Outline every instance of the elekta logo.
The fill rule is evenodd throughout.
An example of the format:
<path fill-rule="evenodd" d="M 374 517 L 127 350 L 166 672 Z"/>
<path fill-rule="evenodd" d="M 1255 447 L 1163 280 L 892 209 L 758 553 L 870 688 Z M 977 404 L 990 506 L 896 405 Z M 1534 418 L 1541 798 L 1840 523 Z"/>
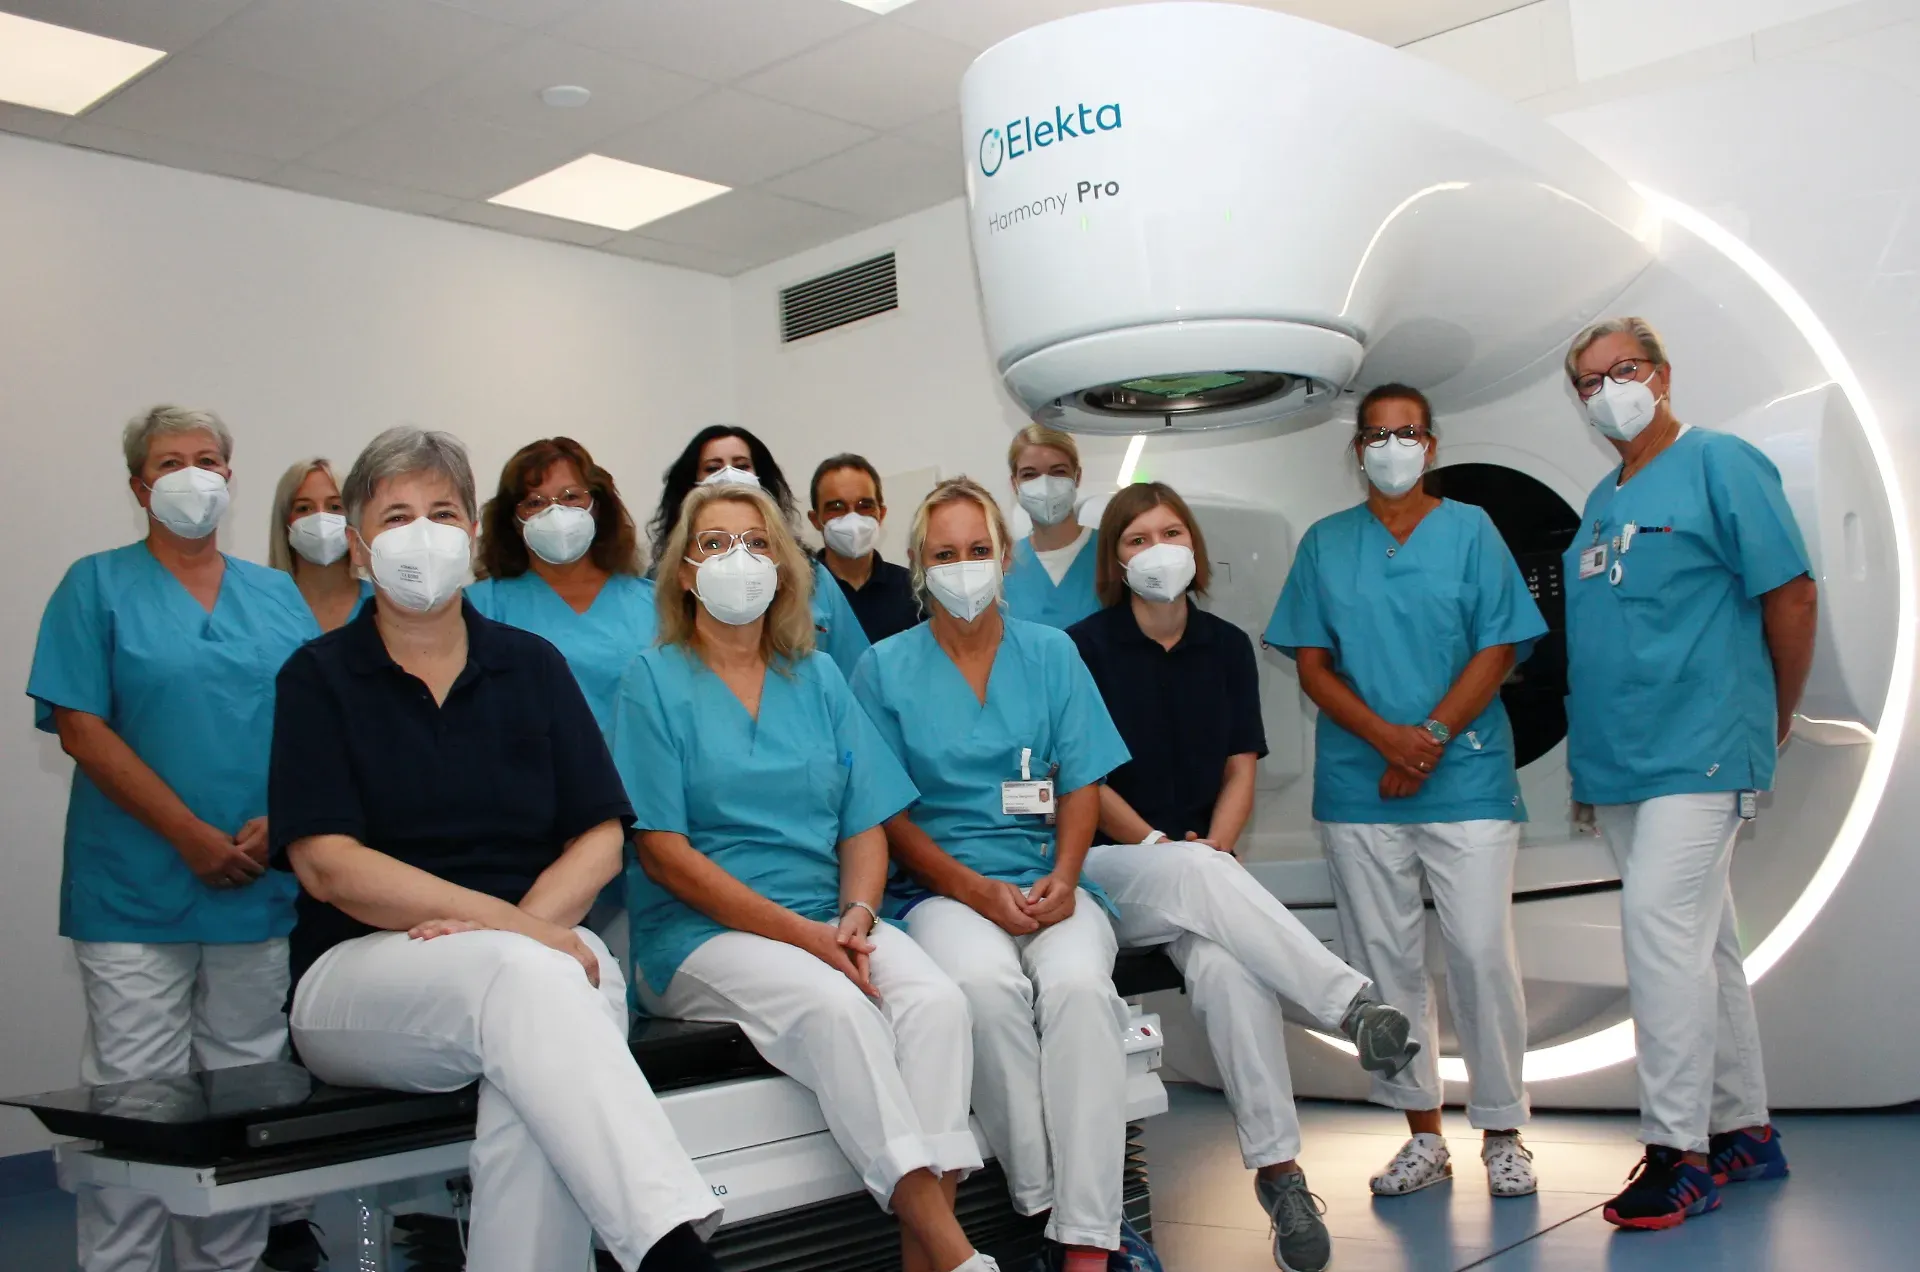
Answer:
<path fill-rule="evenodd" d="M 1081 103 L 1075 108 L 1055 106 L 1052 119 L 1042 118 L 1036 123 L 1030 115 L 1011 121 L 1002 127 L 990 127 L 982 135 L 978 149 L 978 160 L 983 176 L 993 177 L 1006 162 L 1060 142 L 1122 128 L 1122 112 L 1118 102 L 1094 107 Z"/>

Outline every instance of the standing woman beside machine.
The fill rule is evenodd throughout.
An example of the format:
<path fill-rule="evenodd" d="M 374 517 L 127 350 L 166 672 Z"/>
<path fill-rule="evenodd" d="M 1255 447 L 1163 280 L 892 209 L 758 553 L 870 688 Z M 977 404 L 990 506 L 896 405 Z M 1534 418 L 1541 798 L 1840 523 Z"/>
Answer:
<path fill-rule="evenodd" d="M 228 506 L 233 441 L 226 425 L 212 412 L 160 405 L 132 419 L 122 437 L 131 490 L 149 520 L 144 541 L 84 557 L 70 567 L 45 608 L 27 688 L 37 729 L 56 734 L 75 765 L 66 827 L 60 897 L 60 932 L 73 941 L 88 1012 L 80 1078 L 93 1086 L 278 1060 L 286 1055 L 287 938 L 294 919 L 292 880 L 268 871 L 267 751 L 273 728 L 273 679 L 289 655 L 320 631 L 299 591 L 285 574 L 223 555 L 215 531 Z M 203 1268 L 248 1272 L 266 1247 L 267 1211 L 172 1220 L 160 1199 L 125 1190 L 82 1186 L 75 1200 L 81 1272 L 159 1265 L 170 1227 Z"/>
<path fill-rule="evenodd" d="M 1671 407 L 1672 372 L 1661 337 L 1641 318 L 1600 322 L 1575 338 L 1564 365 L 1590 421 L 1611 443 L 1623 462 L 1592 491 L 1565 562 L 1569 667 L 1568 737 L 1574 801 L 1593 811 L 1622 877 L 1622 932 L 1635 1033 L 1644 1156 L 1630 1184 L 1603 1212 L 1607 1221 L 1626 1228 L 1666 1228 L 1718 1207 L 1721 1183 L 1783 1177 L 1788 1165 L 1769 1117 L 1756 1017 L 1744 970 L 1729 880 L 1733 841 L 1771 781 L 1812 661 L 1818 590 L 1777 469 L 1760 451 L 1737 437 L 1680 424 Z"/>
<path fill-rule="evenodd" d="M 1101 608 L 1094 587 L 1093 531 L 1076 520 L 1076 500 L 1082 471 L 1076 442 L 1068 433 L 1037 423 L 1026 426 L 1015 436 L 1008 453 L 1011 484 L 1019 504 L 1034 523 L 1029 537 L 1013 545 L 1011 566 L 1005 580 L 1006 609 L 1011 617 L 1065 629 Z"/>
<path fill-rule="evenodd" d="M 889 868 L 884 820 L 908 806 L 917 792 L 828 657 L 813 650 L 808 590 L 813 567 L 767 493 L 732 484 L 691 493 L 658 566 L 662 641 L 635 660 L 620 691 L 614 757 L 634 804 L 638 868 L 631 880 L 639 1001 L 652 1015 L 736 1023 L 770 1062 L 815 1093 L 832 1134 L 874 1199 L 901 1220 L 903 1272 L 992 1272 L 994 1261 L 974 1252 L 952 1209 L 960 1178 L 983 1164 L 967 1122 L 973 1062 L 967 1005 L 959 989 L 903 931 L 877 921 Z"/>
<path fill-rule="evenodd" d="M 277 484 L 270 517 L 268 565 L 291 576 L 323 633 L 334 630 L 354 618 L 372 592 L 372 583 L 354 578 L 348 552 L 346 524 L 337 480 L 329 460 L 316 456 L 290 465 Z"/>
<path fill-rule="evenodd" d="M 1122 1222 L 1126 1068 L 1123 1037 L 1128 1014 L 1110 979 L 1117 948 L 1109 902 L 1080 874 L 1099 816 L 1099 782 L 1128 755 L 1072 642 L 1060 631 L 1002 616 L 999 584 L 1010 546 L 1002 513 L 984 488 L 964 476 L 936 485 L 916 514 L 908 548 L 917 589 L 928 602 L 929 621 L 876 645 L 854 674 L 853 691 L 920 791 L 920 801 L 885 824 L 893 857 L 909 877 L 890 898 L 889 912 L 962 988 L 972 1009 L 976 1064 L 973 1105 L 1023 1215 L 1051 1211 L 1045 1234 L 1064 1249 L 1066 1270 L 1106 1269 L 1109 1252 L 1126 1247 L 1135 1267 L 1158 1268 L 1150 1250 Z"/>
<path fill-rule="evenodd" d="M 1132 756 L 1100 787 L 1100 842 L 1088 853 L 1085 872 L 1119 907 L 1118 934 L 1122 947 L 1164 946 L 1182 975 L 1224 1081 L 1246 1167 L 1256 1171 L 1256 1195 L 1273 1223 L 1275 1262 L 1287 1272 L 1322 1272 L 1331 1257 L 1331 1239 L 1297 1161 L 1301 1138 L 1285 1051 L 1283 997 L 1354 1041 L 1364 1068 L 1391 1076 L 1416 1054 L 1406 1014 L 1373 998 L 1368 978 L 1340 961 L 1239 863 L 1234 850 L 1253 808 L 1256 764 L 1266 749 L 1254 648 L 1244 631 L 1190 602 L 1206 593 L 1210 574 L 1204 536 L 1187 503 L 1171 488 L 1158 482 L 1129 485 L 1108 502 L 1096 544 L 1096 587 L 1105 608 L 1069 629 Z"/>
<path fill-rule="evenodd" d="M 1510 551 L 1483 510 L 1428 495 L 1421 481 L 1437 450 L 1430 405 L 1415 388 L 1385 384 L 1366 395 L 1357 414 L 1353 452 L 1369 483 L 1365 502 L 1313 524 L 1300 545 L 1264 640 L 1296 659 L 1302 689 L 1320 710 L 1316 730 L 1313 815 L 1321 824 L 1347 958 L 1414 1021 L 1423 1052 L 1405 1072 L 1373 1080 L 1375 1101 L 1404 1111 L 1412 1137 L 1370 1185 L 1377 1195 L 1403 1195 L 1449 1179 L 1453 1167 L 1441 1130 L 1442 1086 L 1438 1071 L 1438 1012 L 1427 967 L 1422 881 L 1433 898 L 1446 956 L 1450 1006 L 1469 1076 L 1468 1121 L 1483 1132 L 1482 1157 L 1494 1197 L 1514 1197 L 1536 1192 L 1536 1175 L 1517 1131 L 1530 1114 L 1522 1077 L 1527 1025 L 1510 909 L 1522 807 L 1511 726 L 1498 694 L 1501 684 L 1547 630 Z"/>
<path fill-rule="evenodd" d="M 788 483 L 764 442 L 742 427 L 714 424 L 698 432 L 664 474 L 661 501 L 648 526 L 652 551 L 657 561 L 673 528 L 677 525 L 682 504 L 694 487 L 710 484 L 733 484 L 762 488 L 774 502 L 791 531 L 799 528 L 797 509 Z M 845 676 L 850 678 L 861 656 L 871 646 L 846 597 L 824 564 L 814 562 L 811 605 L 816 647 L 830 656 Z"/>

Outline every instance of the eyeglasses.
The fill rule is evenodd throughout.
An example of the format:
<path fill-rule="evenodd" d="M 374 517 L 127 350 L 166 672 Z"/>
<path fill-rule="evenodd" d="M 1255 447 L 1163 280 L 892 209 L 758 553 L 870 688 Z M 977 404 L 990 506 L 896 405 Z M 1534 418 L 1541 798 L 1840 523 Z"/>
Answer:
<path fill-rule="evenodd" d="M 699 556 L 704 557 L 720 555 L 730 551 L 736 544 L 744 544 L 751 553 L 763 556 L 769 555 L 771 547 L 769 534 L 762 530 L 751 530 L 738 533 L 719 531 L 707 531 L 698 533 L 694 538 L 692 547 Z"/>
<path fill-rule="evenodd" d="M 1658 365 L 1646 359 L 1623 359 L 1608 369 L 1604 376 L 1598 373 L 1590 373 L 1577 377 L 1573 382 L 1577 392 L 1584 401 L 1600 391 L 1604 379 L 1609 379 L 1616 383 L 1624 384 L 1640 380 L 1643 368 L 1650 372 Z"/>
<path fill-rule="evenodd" d="M 527 495 L 516 506 L 520 519 L 528 520 L 555 505 L 584 509 L 592 508 L 593 498 L 591 490 L 582 488 L 568 487 L 555 496 L 549 496 L 537 493 Z"/>
<path fill-rule="evenodd" d="M 1365 445 L 1371 448 L 1383 446 L 1389 438 L 1397 438 L 1408 442 L 1425 439 L 1428 435 L 1421 426 L 1409 426 L 1396 430 L 1390 430 L 1379 428 L 1361 428 L 1358 435 Z"/>

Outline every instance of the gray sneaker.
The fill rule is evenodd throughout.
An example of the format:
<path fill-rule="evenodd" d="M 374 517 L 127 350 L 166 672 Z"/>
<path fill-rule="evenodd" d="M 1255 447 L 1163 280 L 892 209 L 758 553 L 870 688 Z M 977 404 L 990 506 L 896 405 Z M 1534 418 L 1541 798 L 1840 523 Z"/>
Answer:
<path fill-rule="evenodd" d="M 1364 996 L 1356 996 L 1341 1024 L 1342 1031 L 1358 1050 L 1359 1063 L 1365 1070 L 1390 1077 L 1403 1070 L 1421 1050 L 1421 1044 L 1410 1039 L 1411 1023 L 1400 1009 Z"/>
<path fill-rule="evenodd" d="M 1325 1203 L 1309 1191 L 1304 1174 L 1296 1172 L 1284 1175 L 1271 1182 L 1256 1176 L 1256 1196 L 1272 1222 L 1274 1258 L 1277 1266 L 1285 1272 L 1323 1272 L 1331 1260 L 1331 1238 L 1323 1219 Z"/>

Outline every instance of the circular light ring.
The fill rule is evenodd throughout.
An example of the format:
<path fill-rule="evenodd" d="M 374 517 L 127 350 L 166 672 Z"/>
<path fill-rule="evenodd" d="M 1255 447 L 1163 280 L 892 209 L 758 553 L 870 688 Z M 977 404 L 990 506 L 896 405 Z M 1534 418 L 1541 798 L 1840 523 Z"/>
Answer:
<path fill-rule="evenodd" d="M 1871 735 L 1869 755 L 1850 806 L 1823 860 L 1787 913 L 1743 962 L 1748 981 L 1757 984 L 1804 934 L 1832 896 L 1862 846 L 1888 785 L 1902 736 L 1915 670 L 1916 607 L 1911 578 L 1913 551 L 1908 510 L 1889 439 L 1861 383 L 1836 340 L 1798 290 L 1742 240 L 1686 204 L 1634 182 L 1633 186 L 1655 218 L 1680 226 L 1723 255 L 1751 279 L 1785 314 L 1818 358 L 1827 377 L 1845 393 L 1864 434 L 1884 488 L 1892 524 L 1899 591 L 1895 650 L 1879 732 Z M 1630 1019 L 1578 1039 L 1527 1052 L 1522 1075 L 1528 1083 L 1579 1076 L 1634 1059 L 1633 1025 Z M 1446 1055 L 1439 1060 L 1439 1076 L 1450 1083 L 1469 1080 L 1463 1059 Z M 1309 1030 L 1315 1038 L 1349 1054 L 1358 1054 L 1347 1041 Z"/>

